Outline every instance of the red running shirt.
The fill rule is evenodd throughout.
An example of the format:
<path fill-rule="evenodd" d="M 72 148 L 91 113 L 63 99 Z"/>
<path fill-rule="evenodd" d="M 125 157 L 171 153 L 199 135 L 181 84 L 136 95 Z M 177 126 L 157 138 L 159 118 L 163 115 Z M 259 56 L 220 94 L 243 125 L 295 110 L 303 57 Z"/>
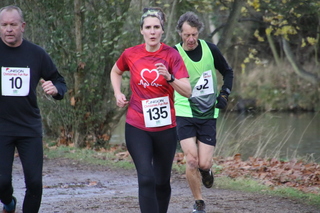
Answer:
<path fill-rule="evenodd" d="M 173 98 L 174 90 L 172 86 L 167 82 L 165 78 L 157 73 L 155 64 L 162 63 L 166 66 L 169 72 L 174 75 L 176 79 L 185 78 L 189 77 L 187 70 L 179 53 L 173 48 L 163 43 L 161 43 L 160 49 L 155 52 L 150 52 L 146 51 L 145 43 L 126 49 L 119 58 L 116 63 L 117 67 L 122 71 L 130 71 L 130 81 L 131 97 L 129 103 L 126 119 L 126 122 L 131 125 L 143 130 L 152 132 L 165 130 L 176 126 L 176 122 Z M 159 127 L 146 127 L 143 114 L 142 100 L 155 98 L 167 96 L 169 97 L 171 116 L 171 124 Z"/>

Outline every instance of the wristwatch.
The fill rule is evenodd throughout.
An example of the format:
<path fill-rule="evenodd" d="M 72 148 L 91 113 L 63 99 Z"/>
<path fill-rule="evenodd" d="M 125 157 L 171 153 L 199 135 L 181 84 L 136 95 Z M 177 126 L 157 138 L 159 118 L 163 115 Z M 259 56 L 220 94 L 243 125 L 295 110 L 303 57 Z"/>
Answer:
<path fill-rule="evenodd" d="M 172 73 L 171 76 L 171 80 L 167 80 L 168 83 L 170 83 L 174 81 L 175 79 L 174 75 Z"/>

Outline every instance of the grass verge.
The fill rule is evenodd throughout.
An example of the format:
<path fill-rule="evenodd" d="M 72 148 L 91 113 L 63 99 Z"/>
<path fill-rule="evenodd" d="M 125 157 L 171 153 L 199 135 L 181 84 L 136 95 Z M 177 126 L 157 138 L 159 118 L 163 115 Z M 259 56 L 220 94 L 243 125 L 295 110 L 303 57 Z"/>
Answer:
<path fill-rule="evenodd" d="M 57 147 L 56 146 L 52 147 L 44 147 L 44 156 L 50 159 L 60 158 L 64 158 L 74 160 L 88 164 L 107 166 L 113 168 L 134 169 L 134 164 L 129 160 L 121 156 L 126 154 L 124 149 L 118 148 L 112 151 L 107 152 L 107 151 L 102 152 L 98 152 L 90 149 L 81 149 L 70 146 L 61 146 Z"/>
<path fill-rule="evenodd" d="M 309 205 L 312 205 L 320 207 L 320 196 L 315 194 L 309 193 L 305 193 L 293 188 L 287 187 L 270 187 L 262 184 L 255 180 L 248 178 L 241 178 L 233 179 L 226 177 L 218 177 L 220 178 L 216 178 L 215 183 L 217 188 L 244 191 L 244 192 L 259 193 L 272 196 L 284 197 L 300 201 Z"/>

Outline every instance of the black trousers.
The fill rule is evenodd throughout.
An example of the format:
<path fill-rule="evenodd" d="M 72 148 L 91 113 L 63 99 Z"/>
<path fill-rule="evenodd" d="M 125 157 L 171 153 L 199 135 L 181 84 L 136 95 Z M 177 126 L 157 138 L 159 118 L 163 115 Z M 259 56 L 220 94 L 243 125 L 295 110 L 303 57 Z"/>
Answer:
<path fill-rule="evenodd" d="M 141 213 L 165 213 L 167 212 L 171 195 L 171 188 L 170 181 L 172 165 L 177 145 L 177 137 L 176 128 L 173 128 L 158 132 L 148 132 L 134 127 L 126 123 L 125 130 L 125 135 L 127 148 L 134 162 L 137 171 L 139 191 L 139 202 Z"/>
<path fill-rule="evenodd" d="M 40 207 L 42 195 L 42 180 L 43 158 L 43 152 L 42 137 L 24 137 L 4 136 L 0 135 L 0 198 L 1 202 L 5 204 L 9 204 L 12 200 L 13 193 L 12 178 L 12 169 L 14 157 L 15 148 L 17 148 L 22 165 L 25 179 L 26 188 L 26 192 L 25 197 L 23 203 L 23 213 L 37 213 Z"/>

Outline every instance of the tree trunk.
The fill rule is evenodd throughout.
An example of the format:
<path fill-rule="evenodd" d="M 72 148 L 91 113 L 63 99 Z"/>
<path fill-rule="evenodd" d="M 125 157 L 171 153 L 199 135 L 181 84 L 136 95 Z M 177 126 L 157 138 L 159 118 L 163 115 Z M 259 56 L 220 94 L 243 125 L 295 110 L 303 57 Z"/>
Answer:
<path fill-rule="evenodd" d="M 171 39 L 172 39 L 172 35 L 175 31 L 175 29 L 172 30 L 173 27 L 174 29 L 174 24 L 172 23 L 174 19 L 173 17 L 176 10 L 175 7 L 176 9 L 177 0 L 173 0 L 172 7 L 171 6 L 170 16 L 168 18 L 169 21 L 167 26 L 166 35 L 165 39 L 163 41 L 166 43 L 170 43 Z"/>
<path fill-rule="evenodd" d="M 304 70 L 301 66 L 295 59 L 289 44 L 286 39 L 282 37 L 283 47 L 283 49 L 292 67 L 296 74 L 315 85 L 320 83 L 320 78 L 316 75 L 311 73 Z"/>
<path fill-rule="evenodd" d="M 74 143 L 77 147 L 81 147 L 85 146 L 85 136 L 83 128 L 83 119 L 81 119 L 83 116 L 80 109 L 81 107 L 82 101 L 83 99 L 81 91 L 81 83 L 84 82 L 84 69 L 85 65 L 82 61 L 81 63 L 82 47 L 82 35 L 81 31 L 82 27 L 81 14 L 81 0 L 74 0 L 74 6 L 75 28 L 75 36 L 76 52 L 78 56 L 80 56 L 77 62 L 78 63 L 78 67 L 76 71 L 75 73 L 74 71 L 74 85 L 75 107 L 75 111 L 79 113 L 80 119 L 76 119 L 75 122 L 73 129 L 74 127 Z"/>
<path fill-rule="evenodd" d="M 277 66 L 279 67 L 280 65 L 280 59 L 276 49 L 274 41 L 270 33 L 266 32 L 266 36 L 270 47 L 273 54 L 273 56 Z"/>
<path fill-rule="evenodd" d="M 218 46 L 222 53 L 225 53 L 230 46 L 232 37 L 233 37 L 233 30 L 235 29 L 235 25 L 237 24 L 238 19 L 241 14 L 241 9 L 244 3 L 244 0 L 234 0 L 231 11 L 222 33 L 220 37 L 220 39 L 218 43 Z"/>

